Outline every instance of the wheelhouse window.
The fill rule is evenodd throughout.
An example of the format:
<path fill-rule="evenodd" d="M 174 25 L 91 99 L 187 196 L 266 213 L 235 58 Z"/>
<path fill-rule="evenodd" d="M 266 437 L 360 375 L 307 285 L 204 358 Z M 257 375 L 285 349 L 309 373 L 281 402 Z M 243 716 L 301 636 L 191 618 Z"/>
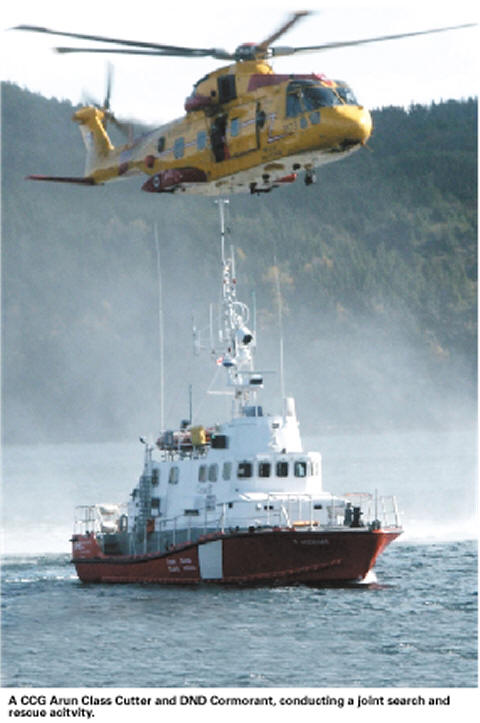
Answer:
<path fill-rule="evenodd" d="M 223 465 L 223 469 L 222 474 L 223 480 L 227 481 L 231 479 L 232 467 L 232 463 L 230 462 L 224 462 Z"/>
<path fill-rule="evenodd" d="M 295 461 L 294 466 L 294 473 L 295 477 L 306 477 L 307 475 L 307 465 L 306 461 Z"/>
<path fill-rule="evenodd" d="M 216 482 L 218 478 L 218 465 L 216 464 L 212 464 L 209 466 L 208 473 L 208 480 L 211 482 Z"/>
<path fill-rule="evenodd" d="M 158 486 L 159 482 L 160 474 L 160 472 L 158 468 L 154 468 L 152 471 L 151 482 L 152 486 Z"/>
<path fill-rule="evenodd" d="M 203 464 L 199 466 L 198 475 L 198 481 L 201 482 L 206 482 L 207 480 L 207 465 Z"/>
<path fill-rule="evenodd" d="M 178 484 L 179 478 L 179 468 L 173 465 L 170 469 L 169 474 L 169 478 L 168 480 L 169 484 Z"/>
<path fill-rule="evenodd" d="M 271 473 L 271 462 L 261 461 L 258 465 L 258 476 L 262 478 L 266 478 L 270 477 Z"/>
<path fill-rule="evenodd" d="M 248 478 L 252 477 L 253 470 L 253 466 L 251 462 L 247 461 L 243 461 L 238 464 L 237 471 L 237 478 Z"/>
<path fill-rule="evenodd" d="M 184 138 L 180 136 L 180 138 L 175 139 L 173 151 L 174 149 L 174 157 L 177 159 L 182 158 L 184 154 L 185 144 Z"/>
<path fill-rule="evenodd" d="M 288 461 L 278 461 L 276 464 L 276 476 L 279 477 L 287 477 L 289 473 L 289 465 Z"/>

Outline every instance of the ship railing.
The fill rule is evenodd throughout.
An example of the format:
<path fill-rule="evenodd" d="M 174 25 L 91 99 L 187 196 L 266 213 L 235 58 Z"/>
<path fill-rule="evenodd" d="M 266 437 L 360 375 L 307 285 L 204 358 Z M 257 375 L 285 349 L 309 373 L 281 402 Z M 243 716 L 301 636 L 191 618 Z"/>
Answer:
<path fill-rule="evenodd" d="M 362 520 L 364 524 L 377 526 L 381 525 L 383 528 L 400 527 L 401 523 L 397 501 L 395 495 L 378 495 L 377 489 L 374 494 L 362 492 L 352 492 L 344 494 L 344 497 L 351 503 L 352 507 L 360 507 L 362 515 Z"/>
<path fill-rule="evenodd" d="M 335 527 L 344 528 L 346 523 L 345 511 L 347 503 L 360 509 L 359 526 L 388 527 L 400 527 L 399 513 L 395 497 L 372 495 L 365 493 L 351 493 L 342 497 L 327 498 L 323 501 L 327 514 L 327 522 L 321 522 L 315 519 L 315 502 L 318 497 L 306 494 L 269 493 L 262 497 L 228 501 L 206 506 L 190 515 L 186 512 L 167 518 L 160 518 L 155 529 L 161 533 L 169 533 L 175 545 L 180 531 L 186 532 L 189 539 L 193 530 L 206 533 L 248 529 L 252 527 L 271 528 L 275 527 L 288 528 L 318 529 Z M 257 505 L 258 515 L 252 514 L 252 503 Z M 245 514 L 239 513 L 239 507 L 245 505 Z"/>
<path fill-rule="evenodd" d="M 94 505 L 83 505 L 75 507 L 74 530 L 74 534 L 105 533 L 113 533 L 121 531 L 123 519 L 126 527 L 126 516 L 127 508 L 125 504 L 96 504 Z"/>

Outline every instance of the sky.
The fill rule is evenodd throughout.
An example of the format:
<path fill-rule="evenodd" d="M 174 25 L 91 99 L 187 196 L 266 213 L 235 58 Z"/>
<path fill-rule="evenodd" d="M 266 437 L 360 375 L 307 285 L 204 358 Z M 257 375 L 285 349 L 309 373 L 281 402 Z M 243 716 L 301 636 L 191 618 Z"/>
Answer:
<path fill-rule="evenodd" d="M 17 24 L 40 25 L 52 29 L 195 47 L 222 47 L 230 51 L 243 42 L 259 42 L 276 30 L 293 10 L 308 9 L 313 14 L 303 19 L 275 44 L 299 46 L 421 30 L 478 21 L 478 3 L 471 0 L 401 0 L 339 2 L 332 6 L 332 0 L 305 2 L 294 0 L 223 2 L 212 0 L 167 3 L 156 0 L 138 0 L 134 3 L 88 0 L 74 3 L 63 0 L 17 0 L 3 4 L 0 14 L 1 23 L 0 64 L 1 78 L 48 97 L 71 100 L 75 105 L 87 97 L 102 100 L 105 92 L 107 58 L 114 64 L 114 84 L 111 103 L 117 117 L 153 124 L 160 124 L 182 115 L 184 102 L 197 79 L 225 64 L 219 60 L 79 54 L 62 56 L 51 51 L 55 45 L 87 45 L 86 41 L 71 41 L 67 38 L 9 30 Z M 278 73 L 323 73 L 329 77 L 347 81 L 362 104 L 369 108 L 463 98 L 478 95 L 478 61 L 479 27 L 432 35 L 278 59 L 271 64 Z"/>

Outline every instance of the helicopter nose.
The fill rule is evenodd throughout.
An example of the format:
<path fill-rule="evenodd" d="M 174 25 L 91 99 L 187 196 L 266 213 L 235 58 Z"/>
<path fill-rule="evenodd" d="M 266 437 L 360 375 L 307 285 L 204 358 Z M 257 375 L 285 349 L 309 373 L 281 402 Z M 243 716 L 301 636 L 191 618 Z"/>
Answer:
<path fill-rule="evenodd" d="M 365 144 L 371 135 L 373 127 L 373 122 L 370 112 L 366 109 L 360 106 L 345 106 L 341 108 L 340 134 L 342 137 L 341 144 L 346 146 L 348 145 Z"/>
<path fill-rule="evenodd" d="M 358 122 L 358 126 L 362 144 L 366 143 L 370 137 L 373 129 L 373 121 L 370 113 L 366 108 L 361 108 L 359 117 Z"/>
<path fill-rule="evenodd" d="M 345 131 L 348 135 L 345 140 L 350 140 L 356 143 L 362 143 L 362 145 L 366 143 L 372 134 L 373 124 L 372 117 L 367 109 L 360 106 L 350 108 L 350 112 L 345 120 L 347 121 Z"/>

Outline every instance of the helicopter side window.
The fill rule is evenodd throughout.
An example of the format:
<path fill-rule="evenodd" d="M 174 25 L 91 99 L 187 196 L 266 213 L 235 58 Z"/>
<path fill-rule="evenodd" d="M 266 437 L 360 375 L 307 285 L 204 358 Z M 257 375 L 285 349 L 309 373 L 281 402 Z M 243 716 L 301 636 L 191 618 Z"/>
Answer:
<path fill-rule="evenodd" d="M 185 145 L 184 138 L 182 137 L 175 139 L 173 151 L 174 149 L 174 156 L 176 159 L 181 158 L 183 158 Z"/>
<path fill-rule="evenodd" d="M 206 148 L 206 140 L 207 136 L 205 131 L 199 131 L 197 135 L 197 148 L 200 152 Z"/>
<path fill-rule="evenodd" d="M 233 138 L 234 137 L 238 136 L 240 127 L 238 118 L 235 118 L 231 120 L 230 127 L 230 134 Z"/>
<path fill-rule="evenodd" d="M 298 88 L 294 88 L 296 89 L 287 92 L 287 117 L 295 117 L 301 113 L 302 113 L 302 107 L 300 97 L 300 92 Z"/>

